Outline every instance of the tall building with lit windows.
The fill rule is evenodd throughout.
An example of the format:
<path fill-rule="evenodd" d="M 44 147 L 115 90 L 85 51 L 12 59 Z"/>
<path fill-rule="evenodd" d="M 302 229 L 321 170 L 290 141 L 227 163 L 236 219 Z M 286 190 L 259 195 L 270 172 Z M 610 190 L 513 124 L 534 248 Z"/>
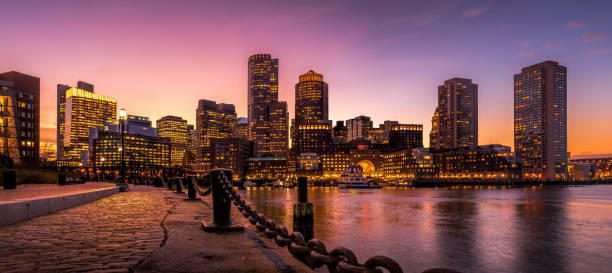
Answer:
<path fill-rule="evenodd" d="M 322 120 L 328 120 L 328 85 L 323 80 L 323 75 L 314 72 L 311 70 L 306 73 L 299 76 L 299 81 L 295 86 L 295 121 L 299 124 L 316 123 Z"/>
<path fill-rule="evenodd" d="M 282 157 L 286 156 L 288 148 L 288 115 L 286 102 L 278 102 L 278 59 L 272 59 L 271 54 L 257 54 L 250 57 L 248 61 L 248 109 L 249 131 L 249 139 L 254 141 L 256 149 L 255 156 L 263 156 Z"/>
<path fill-rule="evenodd" d="M 271 103 L 269 107 L 269 116 L 271 121 L 269 125 L 269 130 L 270 136 L 265 150 L 261 149 L 258 149 L 258 156 L 267 155 L 275 157 L 286 157 L 288 152 L 289 140 L 289 130 L 288 126 L 289 122 L 289 114 L 287 110 L 287 103 L 283 101 Z"/>
<path fill-rule="evenodd" d="M 198 107 L 196 111 L 196 132 L 197 136 L 196 149 L 196 164 L 195 169 L 200 172 L 208 172 L 212 167 L 212 156 L 211 144 L 214 139 L 229 137 L 233 133 L 236 122 L 237 115 L 236 114 L 234 104 L 226 104 L 222 103 L 218 104 L 214 101 L 213 101 L 203 99 L 198 102 Z"/>
<path fill-rule="evenodd" d="M 36 77 L 13 71 L 0 74 L 0 153 L 7 155 L 17 164 L 28 165 L 37 165 L 39 161 L 40 102 L 40 79 Z"/>
<path fill-rule="evenodd" d="M 177 116 L 164 116 L 156 121 L 156 126 L 158 131 L 159 137 L 169 138 L 171 147 L 171 166 L 183 166 L 183 159 L 190 143 L 191 137 L 188 126 L 187 121 Z"/>
<path fill-rule="evenodd" d="M 89 129 L 101 126 L 106 122 L 116 119 L 117 105 L 116 99 L 93 93 L 93 86 L 79 81 L 79 87 L 87 88 L 91 91 L 74 87 L 70 87 L 66 89 L 66 85 L 58 85 L 58 115 L 63 115 L 61 127 L 58 123 L 58 166 L 69 166 L 73 167 L 85 165 L 84 159 L 89 151 Z M 61 120 L 58 116 L 58 122 Z"/>
<path fill-rule="evenodd" d="M 453 78 L 443 82 L 445 84 L 438 87 L 438 105 L 432 119 L 432 131 L 430 134 L 430 147 L 436 149 L 471 148 L 476 148 L 478 145 L 478 85 L 473 83 L 471 79 L 457 78 Z"/>
<path fill-rule="evenodd" d="M 566 179 L 568 158 L 567 147 L 567 68 L 554 61 L 547 61 L 522 68 L 521 73 L 514 75 L 514 143 L 517 160 L 522 165 L 523 177 L 529 179 Z"/>
<path fill-rule="evenodd" d="M 370 130 L 373 128 L 373 123 L 369 117 L 365 116 L 359 116 L 352 119 L 346 120 L 347 134 L 347 141 L 350 141 L 358 139 L 368 139 Z"/>

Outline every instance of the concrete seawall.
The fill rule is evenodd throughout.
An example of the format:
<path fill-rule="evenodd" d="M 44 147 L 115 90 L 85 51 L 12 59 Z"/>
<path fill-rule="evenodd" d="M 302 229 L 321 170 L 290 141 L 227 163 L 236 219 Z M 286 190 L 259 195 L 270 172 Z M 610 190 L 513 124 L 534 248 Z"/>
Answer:
<path fill-rule="evenodd" d="M 19 222 L 69 208 L 80 205 L 109 196 L 119 192 L 119 187 L 111 187 L 83 192 L 28 198 L 6 201 L 0 201 L 0 226 L 10 225 Z"/>

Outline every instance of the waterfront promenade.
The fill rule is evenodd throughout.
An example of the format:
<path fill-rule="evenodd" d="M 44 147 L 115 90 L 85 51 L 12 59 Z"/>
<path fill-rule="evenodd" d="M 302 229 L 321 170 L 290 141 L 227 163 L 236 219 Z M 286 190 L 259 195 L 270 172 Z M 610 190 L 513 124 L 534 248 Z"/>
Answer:
<path fill-rule="evenodd" d="M 285 251 L 257 235 L 251 226 L 242 221 L 247 230 L 241 233 L 221 234 L 211 234 L 201 231 L 200 222 L 212 220 L 211 197 L 206 197 L 199 201 L 184 201 L 184 195 L 148 186 L 131 186 L 130 192 L 120 193 L 86 204 L 0 228 L 0 272 L 224 272 L 306 272 L 311 271 Z"/>

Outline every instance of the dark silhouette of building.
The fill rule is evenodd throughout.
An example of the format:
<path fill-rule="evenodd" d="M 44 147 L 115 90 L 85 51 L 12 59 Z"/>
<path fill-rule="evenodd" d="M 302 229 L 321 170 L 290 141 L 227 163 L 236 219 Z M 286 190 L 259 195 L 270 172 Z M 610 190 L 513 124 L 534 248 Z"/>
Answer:
<path fill-rule="evenodd" d="M 566 179 L 568 158 L 567 147 L 567 68 L 554 61 L 546 61 L 541 63 L 522 68 L 521 73 L 514 75 L 514 144 L 517 161 L 521 163 L 524 177 L 531 179 Z"/>
<path fill-rule="evenodd" d="M 473 83 L 471 79 L 455 78 L 444 81 L 444 85 L 438 86 L 438 105 L 432 119 L 432 130 L 430 134 L 430 147 L 436 149 L 445 149 L 474 147 L 478 147 L 478 85 Z"/>
<path fill-rule="evenodd" d="M 344 143 L 347 141 L 347 137 L 348 133 L 347 128 L 344 124 L 344 121 L 336 121 L 336 125 L 333 128 L 333 138 L 335 143 Z"/>
<path fill-rule="evenodd" d="M 33 165 L 37 165 L 39 161 L 40 140 L 40 79 L 36 77 L 13 71 L 0 74 L 0 117 L 2 121 L 0 125 L 0 152 L 9 156 L 16 164 Z"/>
<path fill-rule="evenodd" d="M 391 126 L 389 136 L 389 150 L 397 150 L 410 149 L 414 148 L 423 147 L 423 125 L 417 124 L 399 124 Z"/>

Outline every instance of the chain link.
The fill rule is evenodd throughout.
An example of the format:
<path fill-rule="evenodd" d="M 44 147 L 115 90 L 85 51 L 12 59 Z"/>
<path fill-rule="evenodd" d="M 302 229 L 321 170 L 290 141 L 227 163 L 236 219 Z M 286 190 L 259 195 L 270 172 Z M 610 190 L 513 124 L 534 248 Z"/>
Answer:
<path fill-rule="evenodd" d="M 383 256 L 375 256 L 368 259 L 364 264 L 360 264 L 352 251 L 343 247 L 334 248 L 331 252 L 327 252 L 325 244 L 318 239 L 314 238 L 306 242 L 302 234 L 298 232 L 293 232 L 290 234 L 285 226 L 277 226 L 273 220 L 265 218 L 263 214 L 252 208 L 250 204 L 240 196 L 232 186 L 226 176 L 223 173 L 218 176 L 222 189 L 244 217 L 268 238 L 273 239 L 276 244 L 281 247 L 287 247 L 288 251 L 295 257 L 313 269 L 326 266 L 330 273 L 360 273 L 383 272 L 382 268 L 391 273 L 403 273 L 403 271 L 397 262 L 390 258 Z"/>

